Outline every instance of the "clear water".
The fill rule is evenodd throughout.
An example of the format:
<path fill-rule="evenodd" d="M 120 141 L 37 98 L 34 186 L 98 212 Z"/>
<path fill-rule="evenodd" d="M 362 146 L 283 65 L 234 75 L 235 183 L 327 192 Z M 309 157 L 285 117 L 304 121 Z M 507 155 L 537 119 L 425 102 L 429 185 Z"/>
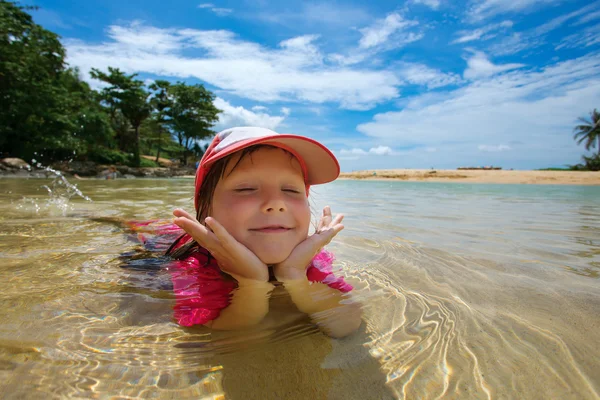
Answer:
<path fill-rule="evenodd" d="M 93 201 L 51 187 L 50 181 L 0 179 L 0 281 L 0 392 L 4 398 L 86 398 L 329 399 L 446 398 L 593 399 L 600 398 L 600 204 L 600 187 L 341 181 L 312 190 L 315 209 L 330 204 L 334 212 L 346 213 L 345 229 L 331 246 L 346 277 L 356 286 L 355 296 L 363 303 L 363 327 L 351 336 L 337 341 L 323 336 L 306 318 L 292 317 L 245 332 L 213 332 L 206 328 L 181 328 L 170 320 L 174 300 L 166 276 L 160 271 L 139 271 L 121 268 L 123 254 L 139 251 L 139 245 L 120 227 L 97 218 L 138 219 L 169 218 L 173 207 L 191 208 L 192 180 L 80 181 L 77 187 Z"/>

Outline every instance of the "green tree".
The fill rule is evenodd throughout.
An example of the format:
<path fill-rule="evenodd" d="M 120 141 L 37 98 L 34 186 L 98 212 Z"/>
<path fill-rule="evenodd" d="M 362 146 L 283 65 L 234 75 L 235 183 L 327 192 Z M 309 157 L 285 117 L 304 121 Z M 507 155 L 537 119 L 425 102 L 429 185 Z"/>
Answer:
<path fill-rule="evenodd" d="M 169 123 L 179 143 L 183 147 L 182 160 L 183 164 L 187 164 L 188 155 L 192 152 L 197 140 L 209 137 L 215 133 L 211 129 L 218 120 L 218 114 L 222 111 L 215 107 L 213 103 L 216 96 L 202 85 L 187 85 L 181 82 L 178 82 L 170 87 L 169 92 L 172 96 L 173 102 L 168 114 L 171 119 Z"/>
<path fill-rule="evenodd" d="M 574 128 L 574 138 L 577 142 L 578 146 L 585 141 L 585 149 L 589 151 L 591 149 L 597 146 L 598 148 L 596 157 L 600 157 L 600 112 L 595 108 L 590 114 L 589 119 L 580 117 L 579 120 L 582 124 L 578 125 Z"/>
<path fill-rule="evenodd" d="M 79 79 L 77 71 L 65 67 L 65 51 L 59 40 L 59 36 L 34 23 L 31 16 L 25 11 L 32 7 L 21 7 L 11 2 L 0 1 L 0 147 L 3 152 L 25 158 L 32 157 L 35 152 L 43 153 L 46 159 L 64 157 L 82 148 L 80 139 L 75 135 L 81 128 L 79 116 L 83 110 L 92 108 L 89 87 Z"/>
<path fill-rule="evenodd" d="M 109 108 L 116 111 L 118 109 L 129 123 L 134 131 L 132 147 L 133 153 L 133 162 L 134 166 L 140 166 L 140 138 L 139 129 L 142 122 L 151 115 L 151 107 L 148 101 L 149 94 L 145 89 L 142 81 L 135 79 L 137 74 L 126 75 L 117 68 L 108 67 L 108 74 L 92 67 L 91 74 L 92 77 L 108 84 L 109 86 L 103 89 L 101 93 L 104 101 Z"/>
<path fill-rule="evenodd" d="M 170 141 L 170 135 L 164 135 L 162 134 L 169 131 L 167 125 L 170 118 L 168 112 L 172 106 L 172 99 L 169 93 L 170 82 L 163 80 L 157 80 L 148 87 L 154 91 L 150 100 L 150 104 L 153 112 L 152 117 L 157 133 L 155 142 L 157 150 L 155 162 L 158 163 L 160 156 L 161 148 Z"/>

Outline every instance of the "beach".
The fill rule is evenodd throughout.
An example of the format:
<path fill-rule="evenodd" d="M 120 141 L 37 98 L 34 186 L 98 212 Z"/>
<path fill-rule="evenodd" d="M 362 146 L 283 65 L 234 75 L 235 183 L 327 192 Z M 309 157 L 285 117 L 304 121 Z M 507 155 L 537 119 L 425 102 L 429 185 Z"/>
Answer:
<path fill-rule="evenodd" d="M 111 398 L 115 397 L 177 399 L 196 398 L 259 399 L 500 399 L 600 399 L 599 347 L 595 339 L 600 323 L 600 240 L 600 185 L 496 185 L 431 182 L 341 180 L 311 187 L 311 203 L 315 211 L 329 204 L 335 213 L 344 213 L 344 229 L 327 247 L 336 257 L 333 270 L 354 286 L 353 299 L 361 304 L 363 324 L 357 332 L 343 339 L 331 339 L 320 332 L 295 306 L 281 286 L 276 287 L 269 298 L 269 313 L 258 326 L 244 331 L 212 331 L 205 327 L 181 327 L 173 322 L 174 299 L 171 277 L 158 254 L 140 253 L 138 237 L 111 221 L 168 218 L 176 206 L 192 210 L 193 182 L 176 179 L 94 179 L 77 181 L 77 189 L 91 201 L 78 196 L 65 197 L 64 187 L 38 179 L 0 179 L 1 280 L 8 282 L 0 297 L 8 306 L 0 309 L 0 390 L 15 398 Z M 486 171 L 447 171 L 456 174 L 482 173 Z"/>
<path fill-rule="evenodd" d="M 466 183 L 493 183 L 516 184 L 550 184 L 573 185 L 600 185 L 600 171 L 554 171 L 532 170 L 448 170 L 423 169 L 388 169 L 384 170 L 367 170 L 340 173 L 340 179 L 398 180 L 405 181 L 457 182 Z"/>

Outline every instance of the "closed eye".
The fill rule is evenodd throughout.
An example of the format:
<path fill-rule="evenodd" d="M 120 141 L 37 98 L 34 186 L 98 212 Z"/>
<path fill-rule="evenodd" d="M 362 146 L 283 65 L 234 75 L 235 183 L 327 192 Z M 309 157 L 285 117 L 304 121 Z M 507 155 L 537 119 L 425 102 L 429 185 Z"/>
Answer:
<path fill-rule="evenodd" d="M 285 192 L 295 193 L 297 194 L 301 193 L 301 192 L 295 189 L 291 189 L 287 188 L 282 190 Z"/>
<path fill-rule="evenodd" d="M 235 192 L 244 192 L 253 191 L 256 189 L 252 188 L 240 188 L 238 189 L 234 189 Z"/>

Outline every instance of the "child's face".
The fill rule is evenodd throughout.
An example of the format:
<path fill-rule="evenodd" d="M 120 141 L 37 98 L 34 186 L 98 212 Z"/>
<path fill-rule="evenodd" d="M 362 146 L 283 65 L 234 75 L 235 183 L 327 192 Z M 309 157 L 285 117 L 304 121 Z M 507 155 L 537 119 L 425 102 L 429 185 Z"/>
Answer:
<path fill-rule="evenodd" d="M 307 238 L 310 221 L 310 212 L 303 175 L 298 160 L 283 150 L 276 148 L 261 148 L 245 158 L 234 168 L 239 158 L 234 156 L 227 166 L 224 176 L 217 184 L 213 197 L 210 215 L 220 222 L 234 238 L 255 253 L 261 261 L 267 264 L 275 264 L 284 261 L 298 244 Z"/>

